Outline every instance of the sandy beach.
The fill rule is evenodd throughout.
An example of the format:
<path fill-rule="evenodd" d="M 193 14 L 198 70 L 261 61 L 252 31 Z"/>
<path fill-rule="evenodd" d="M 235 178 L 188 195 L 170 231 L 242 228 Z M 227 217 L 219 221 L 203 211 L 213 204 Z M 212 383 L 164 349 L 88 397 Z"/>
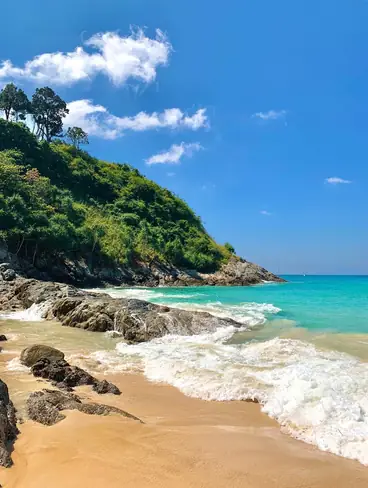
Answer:
<path fill-rule="evenodd" d="M 121 397 L 106 396 L 102 398 L 86 389 L 77 389 L 84 398 L 118 406 L 141 418 L 145 424 L 115 416 L 104 417 L 90 416 L 77 412 L 69 412 L 65 420 L 51 427 L 47 427 L 28 421 L 20 425 L 21 434 L 15 443 L 13 455 L 14 467 L 0 470 L 0 480 L 4 488 L 57 488 L 144 487 L 194 487 L 247 487 L 251 488 L 274 487 L 289 488 L 366 487 L 368 483 L 368 470 L 358 463 L 319 451 L 315 448 L 284 435 L 277 424 L 261 412 L 257 404 L 241 402 L 209 402 L 188 398 L 170 386 L 149 383 L 140 375 L 119 375 L 110 377 L 123 391 Z"/>

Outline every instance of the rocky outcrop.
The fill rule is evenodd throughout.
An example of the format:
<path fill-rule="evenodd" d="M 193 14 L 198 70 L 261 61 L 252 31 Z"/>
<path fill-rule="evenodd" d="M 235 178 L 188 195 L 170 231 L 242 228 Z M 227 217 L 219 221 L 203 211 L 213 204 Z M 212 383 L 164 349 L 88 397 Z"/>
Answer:
<path fill-rule="evenodd" d="M 71 391 L 74 387 L 88 385 L 92 386 L 93 390 L 100 394 L 113 393 L 111 394 L 120 395 L 120 390 L 114 385 L 105 380 L 100 381 L 84 370 L 76 366 L 70 365 L 64 358 L 64 353 L 57 349 L 43 345 L 34 345 L 25 349 L 21 352 L 20 359 L 21 363 L 30 368 L 33 375 L 51 381 L 54 386 Z"/>
<path fill-rule="evenodd" d="M 68 362 L 63 359 L 54 360 L 46 358 L 42 358 L 31 366 L 31 371 L 34 376 L 52 381 L 53 385 L 59 388 L 71 391 L 75 387 L 88 385 L 92 386 L 93 390 L 100 394 L 111 393 L 117 395 L 121 394 L 120 390 L 114 385 L 105 380 L 101 381 L 98 380 L 84 370 L 76 366 L 71 366 Z"/>
<path fill-rule="evenodd" d="M 30 419 L 41 424 L 49 426 L 56 424 L 64 419 L 65 415 L 61 413 L 64 410 L 76 410 L 91 415 L 102 415 L 117 414 L 142 423 L 140 419 L 116 407 L 101 404 L 91 403 L 83 403 L 77 395 L 56 390 L 43 389 L 44 390 L 31 393 L 27 401 L 27 413 Z"/>
<path fill-rule="evenodd" d="M 64 297 L 75 296 L 84 296 L 86 293 L 70 285 L 60 283 L 39 281 L 35 279 L 26 279 L 17 275 L 16 279 L 10 282 L 0 280 L 0 310 L 4 310 L 9 311 L 29 308 L 32 304 L 38 304 Z"/>
<path fill-rule="evenodd" d="M 18 433 L 18 430 L 16 426 L 16 415 L 14 406 L 9 397 L 7 385 L 0 379 L 0 465 L 7 467 L 11 466 L 12 462 L 9 449 L 11 444 L 15 439 Z"/>
<path fill-rule="evenodd" d="M 146 341 L 169 334 L 189 335 L 214 331 L 217 327 L 232 326 L 237 327 L 241 325 L 231 319 L 219 318 L 205 312 L 194 312 L 161 306 L 139 300 L 127 299 L 114 299 L 102 293 L 91 293 L 80 290 L 70 285 L 18 278 L 12 283 L 2 282 L 4 292 L 0 296 L 0 310 L 7 311 L 27 308 L 34 304 L 42 306 L 44 317 L 50 319 L 58 319 L 64 326 L 76 327 L 98 332 L 114 331 L 130 342 L 134 343 Z"/>
<path fill-rule="evenodd" d="M 28 347 L 21 352 L 20 358 L 20 362 L 24 365 L 28 367 L 32 367 L 39 361 L 43 359 L 50 361 L 63 360 L 64 358 L 64 353 L 56 349 L 46 345 L 35 345 Z"/>
<path fill-rule="evenodd" d="M 102 332 L 112 330 L 118 332 L 126 340 L 133 343 L 137 343 L 146 341 L 169 334 L 190 335 L 213 331 L 220 327 L 230 326 L 239 327 L 238 323 L 233 320 L 215 317 L 209 313 L 199 312 L 194 312 L 161 306 L 135 299 L 114 299 L 105 296 L 93 298 L 87 296 L 66 298 L 55 301 L 50 310 L 49 316 L 56 318 L 64 325 L 81 328 L 92 331 L 98 331 Z"/>

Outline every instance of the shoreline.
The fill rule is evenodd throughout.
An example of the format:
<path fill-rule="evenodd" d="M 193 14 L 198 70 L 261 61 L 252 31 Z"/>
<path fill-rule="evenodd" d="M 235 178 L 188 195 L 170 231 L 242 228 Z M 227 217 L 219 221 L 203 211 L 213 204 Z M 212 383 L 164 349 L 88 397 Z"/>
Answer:
<path fill-rule="evenodd" d="M 277 423 L 261 412 L 258 404 L 244 402 L 208 402 L 187 397 L 171 386 L 150 383 L 141 375 L 115 374 L 104 378 L 114 381 L 122 391 L 122 397 L 104 396 L 104 402 L 127 410 L 143 419 L 144 425 L 115 416 L 103 417 L 88 416 L 78 412 L 68 412 L 65 420 L 51 427 L 47 427 L 28 421 L 20 425 L 21 432 L 14 446 L 14 467 L 0 470 L 0 479 L 5 488 L 61 488 L 100 487 L 154 487 L 172 488 L 197 487 L 210 488 L 241 487 L 258 488 L 274 486 L 282 488 L 362 487 L 368 484 L 368 470 L 357 462 L 319 451 L 315 447 L 296 440 L 282 433 Z M 77 389 L 78 394 L 93 401 L 99 399 L 96 394 L 82 387 Z"/>

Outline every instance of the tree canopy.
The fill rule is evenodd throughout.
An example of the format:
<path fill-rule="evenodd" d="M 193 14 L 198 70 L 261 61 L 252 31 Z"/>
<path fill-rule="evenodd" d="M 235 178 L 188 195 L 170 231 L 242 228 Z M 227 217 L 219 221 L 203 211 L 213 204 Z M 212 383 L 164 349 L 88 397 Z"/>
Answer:
<path fill-rule="evenodd" d="M 36 135 L 41 139 L 51 142 L 52 138 L 55 137 L 62 136 L 63 126 L 63 119 L 69 112 L 66 102 L 61 99 L 50 87 L 37 88 L 32 97 L 31 110 L 37 129 Z"/>
<path fill-rule="evenodd" d="M 30 103 L 27 96 L 24 91 L 18 88 L 12 83 L 5 86 L 0 92 L 0 109 L 4 112 L 6 120 L 9 120 L 12 116 L 17 120 L 25 120 L 26 114 L 31 112 L 31 108 Z"/>
<path fill-rule="evenodd" d="M 66 133 L 66 137 L 71 143 L 73 145 L 78 149 L 81 145 L 85 145 L 89 144 L 88 136 L 86 132 L 81 128 L 77 127 L 69 127 Z"/>

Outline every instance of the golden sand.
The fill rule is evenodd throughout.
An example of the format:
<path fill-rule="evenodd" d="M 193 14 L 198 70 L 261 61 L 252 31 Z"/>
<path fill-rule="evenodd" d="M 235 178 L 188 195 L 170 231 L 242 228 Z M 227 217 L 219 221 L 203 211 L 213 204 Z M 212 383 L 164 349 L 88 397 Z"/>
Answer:
<path fill-rule="evenodd" d="M 104 417 L 90 416 L 74 411 L 68 413 L 65 420 L 51 427 L 47 427 L 28 421 L 20 426 L 21 433 L 15 444 L 13 453 L 14 467 L 0 470 L 0 480 L 4 488 L 166 488 L 230 488 L 244 487 L 255 488 L 272 487 L 289 488 L 368 487 L 368 469 L 355 462 L 326 453 L 282 434 L 278 425 L 261 412 L 258 405 L 244 402 L 207 402 L 186 397 L 172 387 L 148 383 L 141 375 L 116 375 L 110 378 L 122 389 L 122 397 L 98 396 L 86 388 L 79 391 L 85 399 L 116 405 L 141 418 L 145 424 L 115 416 Z"/>

